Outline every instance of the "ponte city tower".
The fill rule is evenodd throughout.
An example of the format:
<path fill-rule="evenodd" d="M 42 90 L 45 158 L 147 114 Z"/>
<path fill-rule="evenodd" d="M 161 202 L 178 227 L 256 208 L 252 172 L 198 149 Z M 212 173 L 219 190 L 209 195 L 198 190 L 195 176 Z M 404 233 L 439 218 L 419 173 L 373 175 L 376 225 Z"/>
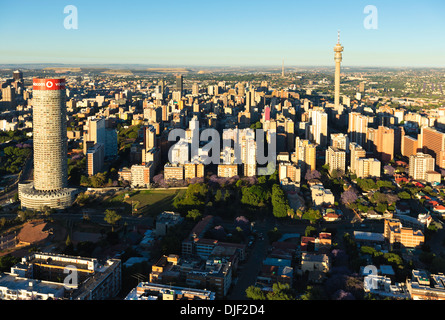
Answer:
<path fill-rule="evenodd" d="M 40 210 L 45 207 L 61 209 L 71 206 L 76 193 L 76 189 L 67 187 L 68 174 L 67 173 L 67 146 L 66 101 L 65 79 L 45 79 L 35 78 L 33 82 L 33 146 L 34 168 L 34 182 L 19 185 L 19 197 L 23 208 Z"/>
<path fill-rule="evenodd" d="M 334 100 L 335 109 L 339 110 L 340 104 L 340 77 L 341 67 L 342 57 L 342 53 L 344 49 L 342 45 L 340 43 L 340 32 L 338 32 L 338 41 L 335 47 L 334 48 L 335 56 L 334 61 L 335 59 L 335 102 Z"/>

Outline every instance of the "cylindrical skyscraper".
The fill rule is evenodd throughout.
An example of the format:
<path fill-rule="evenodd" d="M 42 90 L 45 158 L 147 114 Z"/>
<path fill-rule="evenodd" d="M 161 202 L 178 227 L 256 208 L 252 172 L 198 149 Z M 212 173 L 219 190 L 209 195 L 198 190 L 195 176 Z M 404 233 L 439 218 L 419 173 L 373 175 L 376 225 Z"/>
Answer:
<path fill-rule="evenodd" d="M 34 179 L 33 183 L 23 184 L 19 184 L 19 195 L 21 202 L 23 208 L 32 209 L 41 209 L 46 206 L 52 208 L 65 208 L 71 205 L 74 199 L 76 189 L 71 189 L 67 188 L 67 144 L 66 111 L 66 100 L 65 79 L 43 79 L 35 78 L 33 82 L 33 135 Z"/>
<path fill-rule="evenodd" d="M 334 48 L 335 56 L 334 61 L 335 59 L 335 100 L 334 105 L 335 103 L 335 108 L 338 109 L 340 105 L 340 77 L 341 67 L 342 57 L 342 53 L 344 49 L 342 45 L 341 47 L 340 40 L 340 32 L 338 32 L 338 41 L 335 47 Z"/>
<path fill-rule="evenodd" d="M 33 84 L 33 137 L 34 159 L 34 186 L 35 190 L 50 191 L 58 190 L 66 187 L 67 183 L 67 149 L 66 114 L 66 102 L 65 79 L 34 79 Z"/>

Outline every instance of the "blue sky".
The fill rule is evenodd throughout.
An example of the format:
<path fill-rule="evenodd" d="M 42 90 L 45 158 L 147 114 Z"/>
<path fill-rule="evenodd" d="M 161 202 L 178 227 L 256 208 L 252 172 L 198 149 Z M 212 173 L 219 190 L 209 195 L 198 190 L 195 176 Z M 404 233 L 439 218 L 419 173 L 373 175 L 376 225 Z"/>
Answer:
<path fill-rule="evenodd" d="M 174 65 L 280 65 L 283 58 L 286 65 L 302 66 L 311 65 L 331 66 L 333 62 L 333 48 L 337 39 L 337 30 L 341 30 L 341 42 L 345 49 L 343 56 L 343 66 L 422 66 L 445 67 L 445 4 L 443 0 L 406 1 L 356 0 L 273 0 L 223 0 L 219 1 L 189 0 L 129 0 L 125 1 L 81 0 L 35 0 L 12 1 L 1 0 L 0 31 L 2 39 L 0 50 L 0 63 L 128 63 Z M 78 30 L 66 30 L 63 23 L 66 16 L 63 11 L 66 5 L 75 5 L 78 10 Z M 362 24 L 367 15 L 363 12 L 366 5 L 374 5 L 378 10 L 378 30 L 368 30 Z"/>

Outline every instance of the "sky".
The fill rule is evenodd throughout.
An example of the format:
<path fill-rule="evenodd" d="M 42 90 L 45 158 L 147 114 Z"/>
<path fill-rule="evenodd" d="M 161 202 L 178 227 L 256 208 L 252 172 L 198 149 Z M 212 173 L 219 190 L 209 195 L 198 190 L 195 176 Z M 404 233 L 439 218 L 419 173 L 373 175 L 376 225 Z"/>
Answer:
<path fill-rule="evenodd" d="M 341 43 L 344 47 L 343 66 L 421 67 L 445 67 L 445 1 L 441 0 L 310 0 L 219 0 L 129 0 L 125 1 L 103 0 L 26 0 L 18 1 L 0 0 L 0 33 L 2 41 L 0 48 L 0 64 L 40 63 L 93 64 L 138 64 L 172 66 L 281 66 L 283 59 L 286 66 L 332 66 L 334 62 L 333 48 L 337 41 L 337 31 L 341 31 Z M 72 12 L 64 13 L 64 7 L 73 4 L 77 9 L 77 29 L 65 29 L 64 22 Z M 365 28 L 364 21 L 372 12 L 363 12 L 367 5 L 373 5 L 377 11 L 377 29 Z"/>

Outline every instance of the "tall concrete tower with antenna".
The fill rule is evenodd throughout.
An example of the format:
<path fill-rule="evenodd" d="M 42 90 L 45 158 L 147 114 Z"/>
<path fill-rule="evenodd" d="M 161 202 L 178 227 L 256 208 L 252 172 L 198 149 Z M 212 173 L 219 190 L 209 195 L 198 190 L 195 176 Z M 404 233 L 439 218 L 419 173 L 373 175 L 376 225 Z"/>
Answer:
<path fill-rule="evenodd" d="M 340 31 L 338 31 L 338 41 L 335 47 L 334 48 L 335 56 L 334 61 L 335 59 L 335 100 L 334 105 L 335 103 L 335 109 L 339 110 L 340 104 L 340 74 L 341 70 L 342 54 L 344 48 L 340 43 Z"/>
<path fill-rule="evenodd" d="M 284 58 L 282 61 L 282 75 L 283 79 L 285 74 L 284 73 Z"/>

